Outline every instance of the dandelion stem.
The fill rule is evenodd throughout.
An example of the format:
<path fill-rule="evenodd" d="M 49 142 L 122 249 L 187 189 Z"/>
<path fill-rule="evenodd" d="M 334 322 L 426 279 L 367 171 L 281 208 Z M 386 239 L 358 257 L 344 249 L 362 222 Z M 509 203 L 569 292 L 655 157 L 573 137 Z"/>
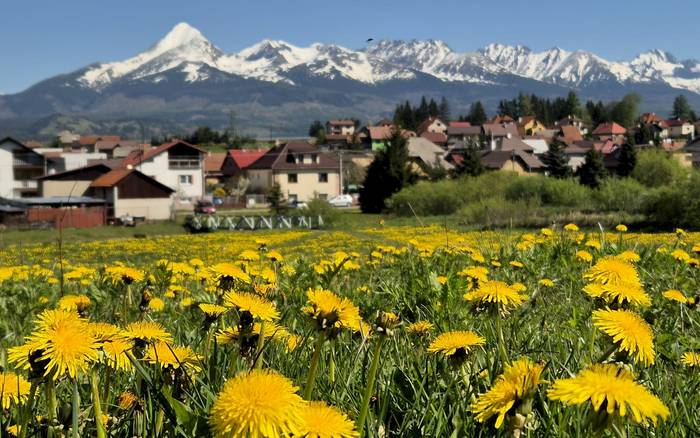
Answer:
<path fill-rule="evenodd" d="M 99 386 L 97 373 L 94 368 L 91 372 L 91 386 L 92 394 L 93 410 L 95 419 L 97 434 L 97 438 L 104 438 L 106 434 L 102 420 L 102 412 L 100 400 L 99 390 Z"/>
<path fill-rule="evenodd" d="M 80 401 L 80 397 L 78 384 L 77 377 L 73 379 L 72 406 L 72 438 L 79 438 L 79 421 Z"/>
<path fill-rule="evenodd" d="M 307 401 L 310 399 L 313 389 L 315 378 L 320 360 L 323 343 L 325 339 L 325 332 L 321 330 L 318 332 L 318 336 L 316 341 L 307 379 L 304 392 L 304 397 Z"/>
<path fill-rule="evenodd" d="M 25 405 L 25 409 L 23 411 L 21 415 L 21 422 L 20 433 L 19 437 L 22 438 L 26 437 L 27 434 L 28 424 L 32 414 L 34 402 L 34 398 L 37 390 L 37 383 L 34 381 L 32 381 L 30 389 L 29 396 Z"/>
<path fill-rule="evenodd" d="M 53 381 L 48 381 L 45 386 L 45 393 L 47 401 L 48 407 L 48 422 L 47 437 L 52 438 L 54 435 L 54 422 L 56 418 L 57 405 L 57 401 L 55 391 L 55 385 Z"/>
<path fill-rule="evenodd" d="M 373 358 L 368 377 L 367 384 L 363 397 L 360 413 L 357 424 L 359 436 L 362 438 L 369 407 L 370 400 L 374 390 L 374 386 L 376 379 L 379 363 L 381 352 L 381 348 L 384 338 L 385 337 L 380 335 L 376 342 L 373 354 Z"/>
<path fill-rule="evenodd" d="M 508 358 L 505 347 L 505 343 L 502 326 L 502 320 L 501 316 L 497 313 L 495 317 L 496 322 L 496 326 L 498 334 L 498 348 L 500 356 L 501 356 L 502 366 L 505 366 L 508 362 Z"/>
<path fill-rule="evenodd" d="M 254 364 L 254 368 L 262 368 L 263 360 L 263 350 L 265 337 L 264 335 L 265 325 L 265 321 L 260 321 L 260 332 L 258 336 L 258 340 L 257 344 L 255 360 Z"/>

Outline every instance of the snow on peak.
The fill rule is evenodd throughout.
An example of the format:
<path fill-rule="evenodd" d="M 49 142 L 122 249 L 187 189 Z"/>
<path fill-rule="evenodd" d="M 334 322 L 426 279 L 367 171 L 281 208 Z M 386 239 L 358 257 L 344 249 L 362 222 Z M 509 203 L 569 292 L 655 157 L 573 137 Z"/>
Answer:
<path fill-rule="evenodd" d="M 156 47 L 161 53 L 176 48 L 187 45 L 205 44 L 210 42 L 203 36 L 201 32 L 187 23 L 181 22 L 173 27 L 168 34 L 157 43 Z"/>

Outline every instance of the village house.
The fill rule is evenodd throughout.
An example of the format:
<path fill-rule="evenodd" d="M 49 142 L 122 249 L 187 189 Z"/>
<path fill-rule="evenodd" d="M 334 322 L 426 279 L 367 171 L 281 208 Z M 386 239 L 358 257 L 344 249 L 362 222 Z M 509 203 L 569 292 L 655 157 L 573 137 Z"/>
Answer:
<path fill-rule="evenodd" d="M 205 185 L 208 187 L 223 183 L 223 173 L 222 168 L 227 155 L 227 152 L 215 153 L 210 152 L 205 156 L 204 161 Z"/>
<path fill-rule="evenodd" d="M 119 140 L 115 141 L 109 140 L 98 140 L 94 145 L 94 151 L 104 153 L 108 159 L 117 158 L 123 158 L 129 155 L 133 150 L 144 149 L 148 146 L 137 141 L 127 140 Z"/>
<path fill-rule="evenodd" d="M 329 135 L 352 136 L 355 132 L 355 121 L 348 119 L 334 119 L 326 122 L 326 134 Z"/>
<path fill-rule="evenodd" d="M 187 200 L 194 200 L 203 197 L 205 193 L 204 174 L 204 159 L 206 152 L 195 146 L 181 140 L 175 140 L 165 144 L 145 150 L 140 149 L 132 152 L 120 162 L 121 167 L 131 167 L 154 179 L 175 191 L 178 199 Z"/>
<path fill-rule="evenodd" d="M 479 125 L 472 126 L 469 122 L 450 122 L 447 129 L 448 143 L 459 142 L 465 142 L 474 141 L 478 142 L 482 134 L 482 127 Z"/>
<path fill-rule="evenodd" d="M 431 168 L 438 167 L 447 171 L 452 170 L 455 166 L 445 160 L 446 152 L 443 148 L 423 137 L 416 137 L 408 139 L 408 155 L 414 171 L 421 176 L 427 176 Z"/>
<path fill-rule="evenodd" d="M 598 140 L 604 141 L 609 140 L 618 143 L 624 143 L 626 140 L 625 136 L 627 132 L 625 128 L 615 122 L 609 123 L 602 123 L 596 127 L 594 131 L 592 132 L 592 136 Z"/>
<path fill-rule="evenodd" d="M 114 168 L 104 163 L 97 163 L 80 168 L 45 176 L 39 178 L 40 192 L 43 199 L 91 199 L 100 200 L 107 205 L 106 218 L 110 219 L 118 218 L 126 214 L 136 217 L 141 217 L 147 220 L 163 220 L 172 218 L 174 206 L 172 194 L 174 190 L 134 169 L 122 168 Z"/>
<path fill-rule="evenodd" d="M 306 202 L 316 197 L 326 199 L 341 194 L 340 167 L 339 161 L 330 153 L 323 152 L 307 142 L 294 141 L 279 145 L 267 151 L 258 159 L 246 167 L 249 181 L 249 192 L 267 193 L 274 184 L 279 184 L 280 188 L 286 199 L 293 201 Z"/>
<path fill-rule="evenodd" d="M 77 140 L 70 144 L 66 145 L 69 149 L 76 150 L 80 150 L 88 152 L 96 152 L 95 146 L 98 142 L 102 141 L 117 142 L 121 140 L 121 137 L 116 135 L 80 135 Z"/>
<path fill-rule="evenodd" d="M 547 127 L 533 116 L 523 116 L 518 119 L 518 124 L 519 130 L 522 135 L 529 135 L 527 136 L 535 135 L 539 132 L 547 128 Z"/>
<path fill-rule="evenodd" d="M 521 175 L 530 175 L 544 170 L 544 166 L 540 160 L 535 156 L 526 152 L 514 150 L 510 151 L 488 150 L 482 152 L 481 158 L 481 162 L 484 168 L 491 170 L 511 171 Z"/>
<path fill-rule="evenodd" d="M 577 128 L 582 135 L 588 134 L 588 130 L 583 121 L 583 120 L 576 116 L 570 115 L 566 117 L 555 122 L 555 127 L 558 128 L 565 126 L 573 126 Z"/>
<path fill-rule="evenodd" d="M 686 120 L 667 120 L 666 124 L 668 127 L 668 137 L 673 138 L 679 138 L 683 137 L 688 138 L 688 137 L 693 138 L 695 135 L 695 128 L 694 124 Z"/>
<path fill-rule="evenodd" d="M 38 192 L 38 184 L 36 179 L 46 173 L 47 169 L 47 158 L 18 141 L 10 137 L 0 140 L 0 197 L 3 198 L 13 199 L 37 196 Z"/>
<path fill-rule="evenodd" d="M 482 125 L 483 134 L 487 139 L 486 149 L 496 150 L 502 139 L 507 138 L 514 138 L 519 137 L 519 133 L 517 127 L 514 123 L 490 123 Z"/>
<path fill-rule="evenodd" d="M 583 140 L 583 136 L 578 127 L 574 125 L 562 125 L 559 130 L 558 139 L 562 142 L 568 144 Z"/>
<path fill-rule="evenodd" d="M 445 134 L 447 130 L 447 125 L 440 119 L 436 117 L 430 117 L 425 120 L 419 124 L 416 130 L 416 135 L 420 136 L 425 133 L 434 133 Z"/>
<path fill-rule="evenodd" d="M 255 162 L 267 153 L 269 149 L 247 149 L 245 150 L 230 150 L 226 155 L 221 169 L 222 173 L 226 179 L 236 179 L 240 177 L 248 178 L 248 168 Z"/>
<path fill-rule="evenodd" d="M 394 125 L 388 125 L 384 124 L 380 126 L 370 126 L 365 128 L 366 134 L 365 141 L 370 149 L 376 152 L 384 149 L 386 140 L 390 139 L 395 128 Z M 406 138 L 416 137 L 416 133 L 409 130 L 402 130 L 401 132 L 405 139 Z"/>

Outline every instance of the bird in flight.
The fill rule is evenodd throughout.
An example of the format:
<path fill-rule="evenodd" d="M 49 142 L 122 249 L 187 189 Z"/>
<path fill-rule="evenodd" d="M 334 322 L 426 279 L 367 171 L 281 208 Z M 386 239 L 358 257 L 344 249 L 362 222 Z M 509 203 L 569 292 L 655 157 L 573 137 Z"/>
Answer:
<path fill-rule="evenodd" d="M 374 40 L 373 38 L 369 38 L 365 41 L 368 43 Z"/>

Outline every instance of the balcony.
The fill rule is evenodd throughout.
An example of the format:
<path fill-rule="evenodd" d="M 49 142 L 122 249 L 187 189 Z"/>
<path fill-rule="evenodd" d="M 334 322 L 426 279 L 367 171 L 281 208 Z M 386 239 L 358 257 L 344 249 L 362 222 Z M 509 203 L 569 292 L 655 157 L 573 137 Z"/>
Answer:
<path fill-rule="evenodd" d="M 33 167 L 44 168 L 44 160 L 42 157 L 35 154 L 15 154 L 13 158 L 13 167 Z"/>
<path fill-rule="evenodd" d="M 178 170 L 197 169 L 201 168 L 201 162 L 199 156 L 170 156 L 168 160 L 169 170 Z"/>
<path fill-rule="evenodd" d="M 13 182 L 13 187 L 14 189 L 25 190 L 37 190 L 38 188 L 38 181 L 34 180 L 17 180 Z"/>

